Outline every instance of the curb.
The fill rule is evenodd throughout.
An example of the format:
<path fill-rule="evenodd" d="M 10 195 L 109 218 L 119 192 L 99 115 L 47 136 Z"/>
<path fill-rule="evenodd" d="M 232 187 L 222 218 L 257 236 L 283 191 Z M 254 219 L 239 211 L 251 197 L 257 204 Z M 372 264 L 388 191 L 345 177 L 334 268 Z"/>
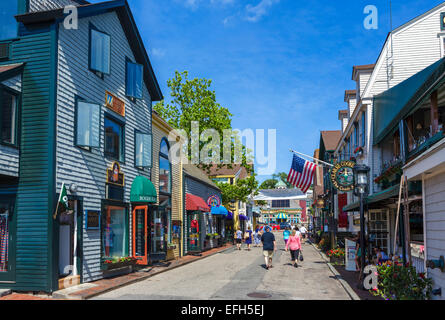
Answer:
<path fill-rule="evenodd" d="M 336 269 L 332 265 L 329 261 L 324 253 L 322 252 L 311 242 L 311 244 L 314 248 L 320 255 L 325 261 L 328 266 L 330 270 L 334 275 L 335 277 L 340 283 L 351 298 L 353 300 L 361 300 L 360 298 L 354 291 L 350 286 L 341 276 Z"/>
<path fill-rule="evenodd" d="M 231 249 L 233 249 L 233 245 L 220 251 L 215 252 L 198 258 L 193 260 L 187 261 L 183 263 L 170 267 L 164 269 L 142 277 L 128 281 L 128 282 L 112 287 L 102 290 L 102 291 L 83 296 L 72 294 L 66 294 L 68 295 L 60 294 L 53 294 L 53 298 L 69 300 L 87 300 L 99 295 L 133 284 L 147 279 L 154 276 L 186 265 L 206 258 L 217 254 L 222 253 Z"/>

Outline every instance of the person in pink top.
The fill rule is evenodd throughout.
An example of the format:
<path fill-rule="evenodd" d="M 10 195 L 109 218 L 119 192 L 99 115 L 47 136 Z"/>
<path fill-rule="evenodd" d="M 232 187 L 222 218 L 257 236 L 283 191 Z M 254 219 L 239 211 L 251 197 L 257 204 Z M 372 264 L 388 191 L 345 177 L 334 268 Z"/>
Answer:
<path fill-rule="evenodd" d="M 286 244 L 286 251 L 290 250 L 292 260 L 294 260 L 294 267 L 298 267 L 298 260 L 301 248 L 301 240 L 299 234 L 298 236 L 295 230 L 294 231 L 293 229 L 292 234 L 289 238 L 287 243 Z"/>

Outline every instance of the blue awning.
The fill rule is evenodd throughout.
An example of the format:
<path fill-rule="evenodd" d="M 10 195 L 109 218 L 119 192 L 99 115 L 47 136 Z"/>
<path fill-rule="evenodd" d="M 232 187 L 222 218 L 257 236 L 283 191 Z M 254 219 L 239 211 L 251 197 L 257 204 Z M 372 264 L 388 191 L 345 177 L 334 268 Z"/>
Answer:
<path fill-rule="evenodd" d="M 408 115 L 411 110 L 415 107 L 419 99 L 426 90 L 425 86 L 434 82 L 434 79 L 442 75 L 445 63 L 445 59 L 441 59 L 421 71 L 395 86 L 384 92 L 374 97 L 373 108 L 373 114 L 374 118 L 373 125 L 373 130 L 374 144 L 378 144 L 389 134 L 393 133 L 398 127 L 399 122 Z"/>
<path fill-rule="evenodd" d="M 216 206 L 212 207 L 210 213 L 213 215 L 224 215 L 224 216 L 228 214 L 228 210 L 222 205 L 221 205 L 217 207 Z"/>

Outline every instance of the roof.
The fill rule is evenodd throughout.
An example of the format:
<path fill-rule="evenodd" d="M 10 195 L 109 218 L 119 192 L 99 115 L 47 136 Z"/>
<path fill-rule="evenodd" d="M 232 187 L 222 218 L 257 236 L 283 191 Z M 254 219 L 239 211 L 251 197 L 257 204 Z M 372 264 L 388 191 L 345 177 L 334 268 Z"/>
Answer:
<path fill-rule="evenodd" d="M 348 116 L 349 111 L 347 109 L 345 110 L 339 110 L 338 115 L 339 113 L 338 117 L 340 121 L 342 117 L 347 116 Z"/>
<path fill-rule="evenodd" d="M 248 177 L 248 173 L 246 169 L 246 168 L 239 164 L 232 164 L 230 169 L 227 164 L 222 167 L 223 168 L 218 168 L 218 165 L 214 164 L 210 168 L 209 176 L 215 177 L 216 176 L 235 176 L 239 173 L 239 179 L 243 179 L 247 177 Z"/>
<path fill-rule="evenodd" d="M 275 186 L 276 189 L 281 188 L 287 188 L 286 182 L 285 184 L 281 179 L 279 181 Z"/>
<path fill-rule="evenodd" d="M 0 81 L 2 81 L 12 77 L 16 75 L 21 72 L 21 68 L 22 69 L 24 65 L 23 63 L 18 63 L 20 64 L 16 64 L 4 65 L 0 66 Z"/>
<path fill-rule="evenodd" d="M 255 202 L 256 201 L 261 200 L 288 200 L 286 199 L 293 200 L 304 200 L 308 198 L 310 193 L 310 197 L 312 197 L 312 193 L 308 192 L 307 194 L 303 193 L 300 189 L 294 188 L 296 189 L 272 189 L 258 190 L 258 195 L 254 197 Z"/>
<path fill-rule="evenodd" d="M 334 151 L 337 146 L 338 143 L 342 134 L 342 130 L 337 130 L 333 131 L 321 131 L 321 135 L 325 148 L 326 151 Z"/>
<path fill-rule="evenodd" d="M 445 58 L 434 63 L 428 67 L 386 91 L 374 97 L 374 102 L 373 115 L 375 120 L 373 122 L 374 144 L 379 143 L 398 126 L 400 120 L 406 116 L 418 102 L 426 89 L 425 87 L 431 86 L 439 77 L 443 78 L 445 70 Z"/>
<path fill-rule="evenodd" d="M 359 71 L 372 71 L 375 67 L 376 64 L 369 64 L 365 65 L 361 65 L 353 66 L 352 76 L 352 80 L 355 80 L 356 76 L 356 73 Z"/>
<path fill-rule="evenodd" d="M 92 16 L 114 11 L 116 12 L 134 55 L 137 62 L 144 66 L 144 81 L 150 93 L 152 101 L 159 101 L 163 99 L 163 96 L 141 37 L 138 30 L 130 8 L 126 0 L 116 0 L 92 4 L 82 4 L 78 6 L 78 17 L 81 18 Z M 25 25 L 30 25 L 46 23 L 61 23 L 65 17 L 64 8 L 60 8 L 52 10 L 33 12 L 14 16 L 17 21 Z"/>
<path fill-rule="evenodd" d="M 188 175 L 212 187 L 218 190 L 220 190 L 214 182 L 208 178 L 204 171 L 203 171 L 193 164 L 184 164 L 183 167 L 184 172 Z"/>
<path fill-rule="evenodd" d="M 345 90 L 344 101 L 345 102 L 349 101 L 348 100 L 348 97 L 352 96 L 356 97 L 356 90 Z"/>

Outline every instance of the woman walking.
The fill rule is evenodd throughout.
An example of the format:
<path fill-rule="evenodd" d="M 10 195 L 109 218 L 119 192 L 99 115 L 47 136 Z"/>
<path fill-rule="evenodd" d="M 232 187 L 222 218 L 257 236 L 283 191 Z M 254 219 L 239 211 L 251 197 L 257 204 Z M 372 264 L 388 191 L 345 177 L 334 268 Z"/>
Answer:
<path fill-rule="evenodd" d="M 245 240 L 245 242 L 247 246 L 247 250 L 250 251 L 251 249 L 252 239 L 253 241 L 252 237 L 253 231 L 252 231 L 250 226 L 249 225 L 248 229 L 245 234 L 246 235 Z"/>
<path fill-rule="evenodd" d="M 283 232 L 283 237 L 285 244 L 286 245 L 290 236 L 291 232 L 289 231 L 289 227 L 286 227 L 284 231 Z"/>
<path fill-rule="evenodd" d="M 242 238 L 242 231 L 239 229 L 238 228 L 235 235 L 236 245 L 238 250 L 241 250 Z"/>
<path fill-rule="evenodd" d="M 254 245 L 255 247 L 259 247 L 261 244 L 261 238 L 260 229 L 257 225 L 255 230 L 254 237 Z"/>
<path fill-rule="evenodd" d="M 298 267 L 298 259 L 300 254 L 301 246 L 301 240 L 299 234 L 298 236 L 295 230 L 293 230 L 291 235 L 288 240 L 286 244 L 286 251 L 290 250 L 291 254 L 291 258 L 294 262 L 294 267 Z"/>

